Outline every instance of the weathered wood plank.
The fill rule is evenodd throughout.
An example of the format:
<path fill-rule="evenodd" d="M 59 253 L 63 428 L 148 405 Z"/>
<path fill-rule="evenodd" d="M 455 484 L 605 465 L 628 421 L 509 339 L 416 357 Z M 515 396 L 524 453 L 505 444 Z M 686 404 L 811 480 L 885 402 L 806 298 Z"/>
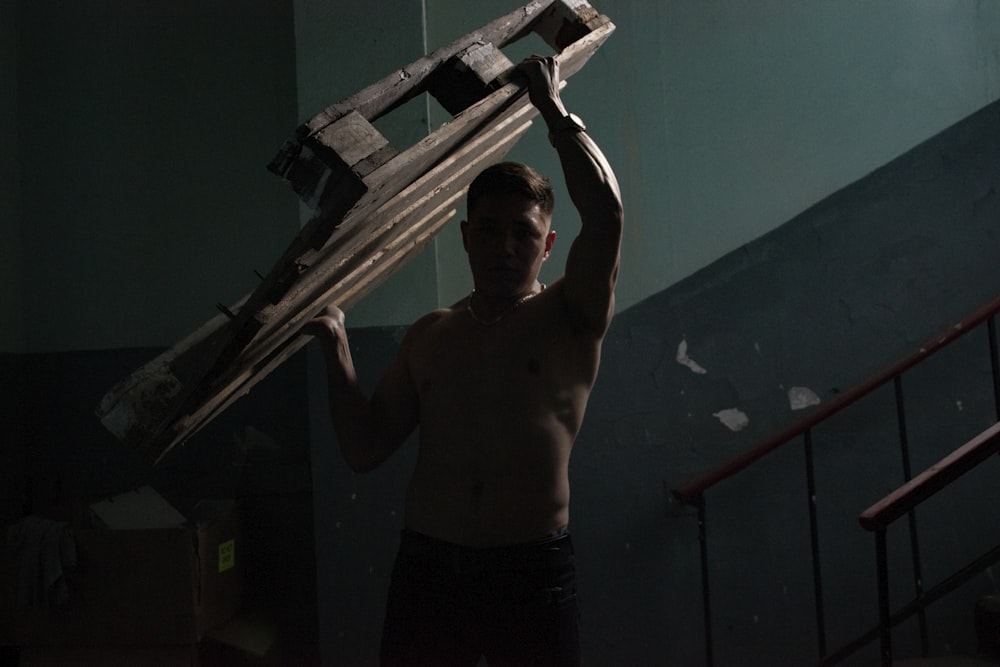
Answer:
<path fill-rule="evenodd" d="M 197 410 L 177 420 L 160 457 L 213 419 L 307 343 L 308 339 L 297 334 L 302 325 L 327 303 L 337 303 L 341 308 L 348 309 L 377 287 L 381 282 L 422 250 L 446 222 L 453 217 L 469 183 L 481 169 L 500 160 L 530 127 L 530 120 L 515 118 L 524 122 L 512 128 L 502 124 L 468 145 L 465 151 L 441 165 L 412 186 L 404 199 L 410 203 L 404 207 L 394 202 L 374 216 L 380 223 L 358 252 L 330 254 L 340 263 L 313 277 L 312 290 L 296 299 L 298 305 L 275 330 L 260 338 L 228 376 L 215 389 L 213 398 L 204 402 Z"/>
<path fill-rule="evenodd" d="M 426 89 L 451 115 L 457 115 L 467 108 L 483 99 L 493 91 L 508 82 L 506 79 L 514 65 L 504 54 L 491 43 L 477 43 L 458 53 L 439 68 L 431 78 Z"/>
<path fill-rule="evenodd" d="M 608 19 L 600 14 L 584 0 L 558 0 L 545 8 L 533 27 L 533 31 L 557 52 L 561 52 L 574 43 L 585 37 L 607 23 Z"/>
<path fill-rule="evenodd" d="M 233 318 L 217 317 L 112 389 L 97 410 L 104 423 L 118 437 L 156 461 L 218 415 L 307 342 L 297 332 L 324 304 L 333 302 L 346 309 L 357 302 L 428 244 L 457 208 L 469 183 L 487 164 L 499 161 L 524 133 L 537 112 L 527 99 L 523 82 L 509 80 L 513 64 L 497 49 L 535 29 L 550 43 L 561 44 L 558 58 L 564 79 L 576 73 L 613 31 L 614 25 L 581 0 L 535 1 L 395 73 L 342 102 L 332 106 L 298 129 L 297 138 L 282 149 L 272 166 L 317 212 L 285 250 L 257 289 L 232 307 Z M 453 56 L 453 64 L 474 71 L 456 98 L 469 104 L 449 103 L 458 111 L 453 120 L 405 151 L 398 152 L 369 122 L 427 87 L 437 74 Z"/>
<path fill-rule="evenodd" d="M 298 135 L 304 137 L 312 134 L 350 110 L 356 111 L 369 120 L 373 121 L 426 91 L 427 80 L 444 62 L 476 43 L 491 43 L 501 48 L 519 39 L 533 30 L 533 26 L 543 13 L 553 5 L 553 0 L 535 0 L 446 45 L 398 70 L 391 73 L 350 97 L 325 109 L 299 128 Z"/>

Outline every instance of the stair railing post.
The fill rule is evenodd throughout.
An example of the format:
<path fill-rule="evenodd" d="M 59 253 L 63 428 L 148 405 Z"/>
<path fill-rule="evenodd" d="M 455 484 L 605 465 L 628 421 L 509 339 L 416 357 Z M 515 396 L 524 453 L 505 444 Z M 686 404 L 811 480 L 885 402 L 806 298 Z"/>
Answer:
<path fill-rule="evenodd" d="M 705 504 L 704 494 L 699 494 L 693 501 L 696 505 L 698 512 L 698 536 L 700 548 L 704 629 L 706 667 L 713 667 L 713 647 L 709 577 L 709 567 Z"/>
<path fill-rule="evenodd" d="M 876 550 L 876 563 L 878 583 L 879 623 L 880 650 L 882 667 L 892 667 L 891 625 L 889 599 L 888 571 L 886 537 L 886 527 L 882 526 L 875 532 Z"/>
<path fill-rule="evenodd" d="M 814 469 L 811 429 L 807 429 L 804 433 L 804 443 L 810 528 L 814 591 L 815 611 L 817 631 L 818 653 L 821 660 L 826 656 L 827 648 L 826 644 L 825 621 L 818 529 L 818 523 L 816 503 L 816 489 Z"/>
<path fill-rule="evenodd" d="M 907 514 L 910 539 L 910 548 L 913 572 L 914 598 L 918 604 L 917 612 L 922 656 L 927 657 L 929 653 L 929 635 L 927 625 L 926 610 L 923 604 L 924 593 L 922 575 L 922 562 L 920 554 L 919 540 L 915 509 L 911 509 Z M 912 480 L 912 473 L 907 430 L 903 387 L 901 375 L 896 375 L 894 379 L 895 398 L 897 410 L 898 429 L 904 482 Z"/>

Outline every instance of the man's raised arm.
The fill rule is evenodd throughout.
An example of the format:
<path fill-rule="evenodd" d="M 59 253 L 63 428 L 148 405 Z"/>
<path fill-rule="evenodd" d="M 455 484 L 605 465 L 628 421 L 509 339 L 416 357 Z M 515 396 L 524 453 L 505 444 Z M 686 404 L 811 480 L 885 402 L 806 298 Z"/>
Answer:
<path fill-rule="evenodd" d="M 321 343 L 325 359 L 330 416 L 344 459 L 355 472 L 367 472 L 377 467 L 396 451 L 416 427 L 418 419 L 417 397 L 410 378 L 407 363 L 412 333 L 420 323 L 414 325 L 401 345 L 398 356 L 381 380 L 370 398 L 363 391 L 358 381 L 346 334 L 343 311 L 329 305 L 323 313 L 311 321 L 302 329 L 302 333 L 315 336 Z"/>
<path fill-rule="evenodd" d="M 618 275 L 621 241 L 624 216 L 619 185 L 610 165 L 579 119 L 568 112 L 559 95 L 559 69 L 556 59 L 532 57 L 521 63 L 517 68 L 527 76 L 529 96 L 545 121 L 549 131 L 549 138 L 559 155 L 568 191 L 581 219 L 581 230 L 571 247 L 565 271 L 565 287 L 567 300 L 580 328 L 603 336 L 614 312 L 614 289 Z"/>

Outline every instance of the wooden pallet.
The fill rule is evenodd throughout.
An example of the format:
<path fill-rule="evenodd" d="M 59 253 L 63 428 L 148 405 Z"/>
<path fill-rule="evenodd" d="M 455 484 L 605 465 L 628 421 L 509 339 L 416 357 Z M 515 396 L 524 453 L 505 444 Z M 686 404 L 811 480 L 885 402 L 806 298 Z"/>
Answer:
<path fill-rule="evenodd" d="M 504 47 L 533 32 L 554 49 L 564 80 L 577 72 L 615 29 L 611 21 L 582 0 L 536 0 L 383 78 L 353 96 L 327 108 L 300 127 L 269 165 L 315 212 L 254 291 L 203 326 L 114 387 L 102 400 L 96 412 L 108 430 L 155 462 L 198 431 L 309 341 L 296 332 L 328 302 L 349 309 L 423 248 L 456 211 L 471 180 L 486 166 L 500 161 L 527 130 L 537 112 L 529 102 L 523 82 L 512 80 L 513 63 L 501 52 Z M 432 94 L 454 118 L 422 140 L 400 153 L 371 123 L 424 92 Z"/>

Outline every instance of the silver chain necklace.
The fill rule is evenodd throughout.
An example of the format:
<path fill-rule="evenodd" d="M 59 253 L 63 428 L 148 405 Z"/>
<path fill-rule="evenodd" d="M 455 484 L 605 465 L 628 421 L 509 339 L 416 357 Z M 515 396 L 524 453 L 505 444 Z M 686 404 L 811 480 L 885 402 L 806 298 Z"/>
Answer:
<path fill-rule="evenodd" d="M 509 307 L 493 319 L 486 320 L 479 317 L 473 308 L 472 301 L 477 292 L 474 287 L 470 293 L 467 301 L 466 310 L 474 321 L 485 326 L 491 326 L 496 324 L 504 318 L 505 316 L 519 308 L 520 305 L 534 297 L 546 288 L 545 284 L 541 283 L 541 288 L 539 292 L 532 292 L 518 299 Z"/>

